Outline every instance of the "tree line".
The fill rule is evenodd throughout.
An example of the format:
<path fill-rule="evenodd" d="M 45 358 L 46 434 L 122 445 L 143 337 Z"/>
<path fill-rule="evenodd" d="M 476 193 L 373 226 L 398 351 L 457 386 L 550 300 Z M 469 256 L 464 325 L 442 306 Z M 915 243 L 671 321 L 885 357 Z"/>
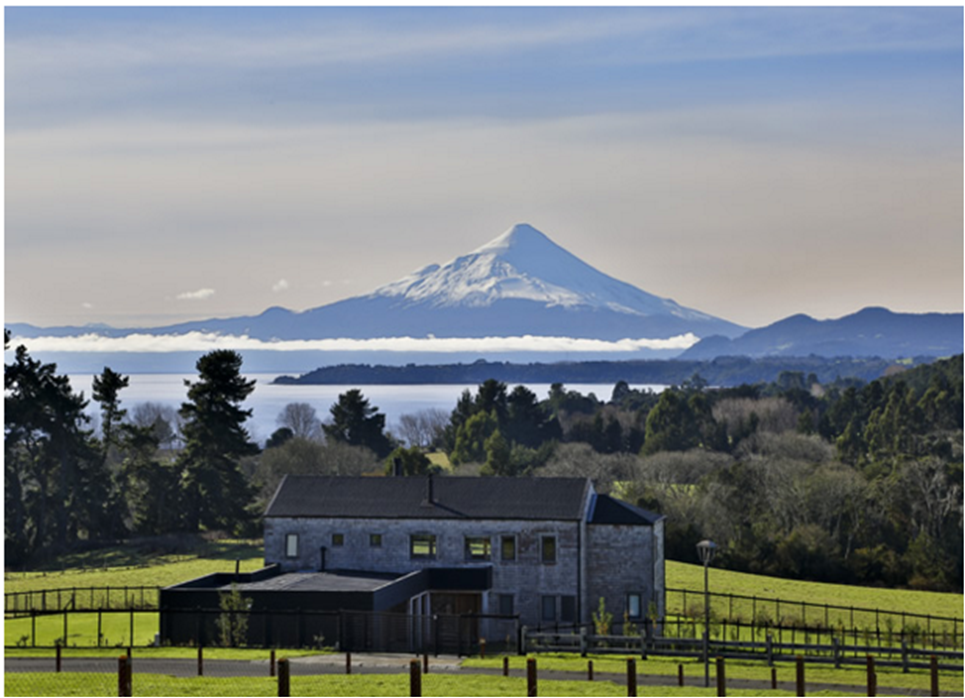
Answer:
<path fill-rule="evenodd" d="M 129 380 L 107 368 L 95 379 L 91 396 L 99 408 L 100 431 L 96 435 L 85 412 L 87 403 L 50 364 L 41 364 L 19 346 L 5 369 L 5 546 L 8 564 L 23 564 L 38 555 L 133 535 L 221 530 L 244 535 L 260 534 L 260 514 L 285 473 L 340 475 L 443 472 L 487 476 L 590 476 L 599 490 L 666 515 L 666 547 L 669 558 L 692 560 L 695 542 L 709 536 L 721 546 L 717 563 L 733 569 L 818 580 L 960 590 L 962 583 L 962 359 L 961 355 L 866 382 L 851 378 L 823 381 L 803 371 L 784 371 L 773 381 L 714 389 L 698 373 L 659 393 L 617 382 L 608 398 L 586 395 L 555 382 L 542 400 L 527 388 L 489 378 L 462 394 L 451 412 L 435 409 L 404 415 L 389 431 L 384 417 L 357 388 L 341 394 L 324 421 L 307 402 L 287 405 L 263 451 L 253 443 L 243 425 L 250 413 L 243 405 L 255 384 L 241 375 L 242 356 L 232 351 L 214 351 L 198 359 L 198 379 L 186 381 L 187 400 L 177 412 L 140 404 L 129 412 L 121 398 Z"/>

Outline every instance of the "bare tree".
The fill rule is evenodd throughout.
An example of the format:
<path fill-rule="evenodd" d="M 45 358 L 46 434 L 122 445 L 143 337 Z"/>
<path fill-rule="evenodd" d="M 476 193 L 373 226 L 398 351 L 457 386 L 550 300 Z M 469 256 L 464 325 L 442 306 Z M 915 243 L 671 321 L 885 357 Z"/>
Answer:
<path fill-rule="evenodd" d="M 179 447 L 181 440 L 180 425 L 180 417 L 176 408 L 172 406 L 154 402 L 137 403 L 129 412 L 129 420 L 138 427 L 151 427 L 160 447 L 169 449 Z"/>
<path fill-rule="evenodd" d="M 429 408 L 413 413 L 408 413 L 401 415 L 394 434 L 403 439 L 410 447 L 415 446 L 422 448 L 431 448 L 440 438 L 450 417 L 446 411 L 438 408 Z"/>
<path fill-rule="evenodd" d="M 321 422 L 315 409 L 307 403 L 290 403 L 285 406 L 276 419 L 278 427 L 288 427 L 296 437 L 311 440 L 321 440 Z"/>

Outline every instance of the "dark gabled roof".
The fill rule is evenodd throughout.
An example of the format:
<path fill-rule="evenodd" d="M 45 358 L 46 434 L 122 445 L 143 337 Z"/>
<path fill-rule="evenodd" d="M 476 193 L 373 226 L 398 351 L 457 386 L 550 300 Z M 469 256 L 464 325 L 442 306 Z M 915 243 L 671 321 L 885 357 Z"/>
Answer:
<path fill-rule="evenodd" d="M 597 495 L 591 515 L 590 524 L 616 524 L 639 525 L 652 525 L 664 516 L 653 513 L 607 495 Z"/>
<path fill-rule="evenodd" d="M 267 508 L 265 517 L 397 518 L 418 519 L 506 519 L 529 520 L 582 520 L 590 484 L 587 478 L 508 478 L 486 477 L 432 477 L 433 505 L 426 504 L 427 477 L 335 477 L 286 475 Z"/>

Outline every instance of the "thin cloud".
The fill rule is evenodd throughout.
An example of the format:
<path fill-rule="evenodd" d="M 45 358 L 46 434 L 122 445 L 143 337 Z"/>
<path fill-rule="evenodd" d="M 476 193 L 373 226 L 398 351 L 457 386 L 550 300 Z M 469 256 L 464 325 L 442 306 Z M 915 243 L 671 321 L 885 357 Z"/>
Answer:
<path fill-rule="evenodd" d="M 132 334 L 125 337 L 105 337 L 93 333 L 74 337 L 57 337 L 13 338 L 13 343 L 24 344 L 32 352 L 50 351 L 92 353 L 162 353 L 224 349 L 255 351 L 390 352 L 456 353 L 463 352 L 495 353 L 510 352 L 632 354 L 641 350 L 685 350 L 700 340 L 692 332 L 665 339 L 629 338 L 613 341 L 579 338 L 543 336 L 489 337 L 481 338 L 391 337 L 367 339 L 349 339 L 345 338 L 312 340 L 265 341 L 245 336 L 222 335 L 215 333 L 191 332 L 179 335 Z"/>
<path fill-rule="evenodd" d="M 285 279 L 281 279 L 272 286 L 272 292 L 278 293 L 287 290 L 290 286 L 289 282 Z"/>
<path fill-rule="evenodd" d="M 215 289 L 203 288 L 195 291 L 186 292 L 176 295 L 177 300 L 203 300 L 209 298 L 215 294 Z"/>

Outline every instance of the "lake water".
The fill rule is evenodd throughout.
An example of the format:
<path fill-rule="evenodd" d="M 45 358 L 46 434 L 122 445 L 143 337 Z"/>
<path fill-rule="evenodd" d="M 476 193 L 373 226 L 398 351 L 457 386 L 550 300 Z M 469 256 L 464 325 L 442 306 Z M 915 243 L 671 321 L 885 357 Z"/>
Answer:
<path fill-rule="evenodd" d="M 251 437 L 261 445 L 278 427 L 276 420 L 285 405 L 295 402 L 307 403 L 316 409 L 320 419 L 326 420 L 330 409 L 340 395 L 354 387 L 347 385 L 272 385 L 271 381 L 281 374 L 245 374 L 247 378 L 256 380 L 256 387 L 243 406 L 254 411 L 247 424 Z M 358 387 L 371 404 L 386 416 L 387 429 L 391 432 L 401 415 L 429 408 L 438 408 L 450 413 L 462 392 L 468 388 L 475 395 L 477 384 L 427 385 L 367 385 Z M 130 374 L 128 387 L 120 392 L 122 407 L 129 410 L 139 403 L 152 402 L 177 408 L 188 399 L 184 380 L 197 381 L 197 374 Z M 613 384 L 567 384 L 565 388 L 585 394 L 593 393 L 600 399 L 609 400 L 613 389 Z M 71 374 L 69 378 L 74 391 L 82 391 L 87 399 L 91 399 L 93 375 Z M 548 395 L 550 384 L 525 384 L 542 400 Z M 660 390 L 665 386 L 637 384 L 631 388 Z M 87 412 L 96 416 L 98 406 L 92 399 Z M 517 384 L 509 384 L 510 391 Z"/>

